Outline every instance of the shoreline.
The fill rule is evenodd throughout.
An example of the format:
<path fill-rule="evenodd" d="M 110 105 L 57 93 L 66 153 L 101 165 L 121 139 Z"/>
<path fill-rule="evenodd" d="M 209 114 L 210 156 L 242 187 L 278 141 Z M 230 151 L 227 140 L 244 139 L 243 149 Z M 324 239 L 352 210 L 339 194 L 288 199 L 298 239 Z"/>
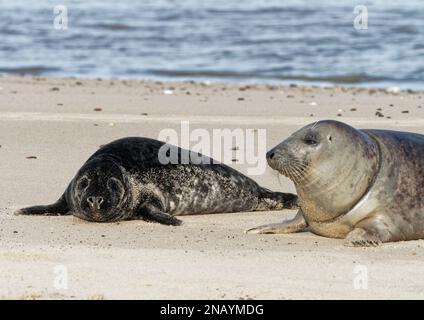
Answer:
<path fill-rule="evenodd" d="M 267 150 L 304 125 L 322 119 L 334 119 L 346 122 L 360 128 L 370 127 L 424 133 L 424 91 L 388 92 L 384 89 L 332 87 L 328 88 L 299 86 L 147 81 L 143 80 L 91 80 L 75 78 L 56 78 L 0 76 L 0 177 L 0 257 L 0 298 L 47 299 L 111 299 L 118 298 L 141 299 L 332 299 L 391 299 L 424 298 L 424 274 L 424 240 L 385 244 L 376 248 L 346 248 L 341 240 L 323 238 L 307 232 L 289 235 L 245 235 L 243 230 L 262 224 L 276 222 L 292 217 L 294 211 L 241 213 L 213 215 L 181 216 L 184 224 L 178 228 L 137 221 L 104 224 L 88 223 L 73 217 L 40 217 L 14 216 L 12 212 L 23 206 L 54 202 L 82 164 L 100 145 L 121 137 L 134 135 L 157 138 L 162 129 L 169 128 L 179 131 L 182 120 L 189 120 L 191 129 L 202 128 L 209 132 L 216 128 L 266 129 L 266 146 Z M 263 186 L 275 191 L 294 192 L 294 186 L 288 179 L 280 178 L 268 168 L 264 174 L 250 177 Z M 354 289 L 355 269 L 357 265 L 366 267 L 369 281 L 368 289 Z M 68 289 L 58 289 L 54 286 L 56 266 L 65 266 L 68 271 Z M 234 168 L 246 174 L 248 167 L 245 163 L 232 163 Z"/>
<path fill-rule="evenodd" d="M 168 84 L 186 84 L 208 86 L 237 86 L 242 87 L 246 86 L 254 88 L 262 88 L 274 90 L 277 88 L 292 88 L 329 89 L 357 90 L 364 91 L 364 90 L 391 93 L 390 91 L 395 88 L 400 90 L 396 93 L 409 93 L 424 94 L 424 87 L 411 86 L 401 82 L 391 81 L 345 82 L 305 81 L 296 78 L 283 80 L 268 80 L 260 81 L 248 78 L 246 80 L 240 79 L 200 78 L 191 78 L 177 77 L 173 78 L 153 77 L 135 77 L 93 76 L 76 76 L 58 75 L 36 74 L 4 73 L 0 72 L 0 79 L 4 78 L 15 79 L 26 79 L 40 81 L 54 80 L 77 81 L 107 81 L 127 83 L 145 83 Z"/>

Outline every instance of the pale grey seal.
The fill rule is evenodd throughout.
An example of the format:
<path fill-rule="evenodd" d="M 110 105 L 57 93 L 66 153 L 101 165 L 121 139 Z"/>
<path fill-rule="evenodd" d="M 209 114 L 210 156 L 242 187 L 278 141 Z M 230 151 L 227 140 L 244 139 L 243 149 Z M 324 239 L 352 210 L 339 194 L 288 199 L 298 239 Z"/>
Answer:
<path fill-rule="evenodd" d="M 19 210 L 16 214 L 63 215 L 72 214 L 87 221 L 104 222 L 134 219 L 144 219 L 177 226 L 181 221 L 173 216 L 179 215 L 266 210 L 278 210 L 297 207 L 297 196 L 293 194 L 274 192 L 259 186 L 256 182 L 237 171 L 223 164 L 210 161 L 198 161 L 211 159 L 199 154 L 195 161 L 191 160 L 182 165 L 178 160 L 188 154 L 187 150 L 171 146 L 178 156 L 176 164 L 172 162 L 165 164 L 159 158 L 160 151 L 165 144 L 153 139 L 137 137 L 129 137 L 112 142 L 102 147 L 92 155 L 77 173 L 60 199 L 52 205 L 31 207 Z"/>
<path fill-rule="evenodd" d="M 301 231 L 308 226 L 312 232 L 323 236 L 335 238 L 345 238 L 348 246 L 370 246 L 385 242 L 419 239 L 424 238 L 424 135 L 413 133 L 384 130 L 358 130 L 342 122 L 327 120 L 311 124 L 299 130 L 267 153 L 268 164 L 274 169 L 288 177 L 294 182 L 299 198 L 300 210 L 293 220 L 247 230 L 252 233 L 289 233 Z"/>

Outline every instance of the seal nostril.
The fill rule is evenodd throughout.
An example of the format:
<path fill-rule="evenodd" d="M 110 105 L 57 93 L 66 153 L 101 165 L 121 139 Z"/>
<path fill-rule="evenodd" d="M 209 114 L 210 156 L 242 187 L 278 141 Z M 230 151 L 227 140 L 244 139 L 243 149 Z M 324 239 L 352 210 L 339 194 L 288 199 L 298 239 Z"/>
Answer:
<path fill-rule="evenodd" d="M 97 201 L 96 202 L 99 207 L 104 201 L 104 198 L 102 197 L 97 197 Z"/>
<path fill-rule="evenodd" d="M 99 197 L 89 196 L 91 197 L 87 197 L 87 201 L 92 208 L 97 207 L 95 208 L 99 209 L 101 204 L 104 202 L 104 198 L 103 197 Z"/>
<path fill-rule="evenodd" d="M 274 159 L 273 158 L 275 154 L 276 153 L 270 153 L 269 155 L 268 153 L 268 158 L 270 159 Z"/>
<path fill-rule="evenodd" d="M 87 202 L 92 206 L 93 206 L 95 201 L 95 197 L 89 196 L 91 197 L 87 197 Z"/>

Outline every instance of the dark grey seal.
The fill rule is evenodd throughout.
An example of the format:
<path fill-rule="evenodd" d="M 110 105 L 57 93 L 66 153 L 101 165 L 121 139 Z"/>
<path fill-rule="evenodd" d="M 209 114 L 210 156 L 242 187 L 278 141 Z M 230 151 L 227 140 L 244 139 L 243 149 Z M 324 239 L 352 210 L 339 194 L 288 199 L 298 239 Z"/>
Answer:
<path fill-rule="evenodd" d="M 293 220 L 247 230 L 252 233 L 289 233 L 301 231 L 308 226 L 313 233 L 328 237 L 346 239 L 346 244 L 352 246 L 373 246 L 383 242 L 424 239 L 424 135 L 412 133 L 383 130 L 358 130 L 342 122 L 326 120 L 311 124 L 301 129 L 267 153 L 267 159 L 270 166 L 293 181 L 299 196 L 300 211 Z"/>
<path fill-rule="evenodd" d="M 278 210 L 297 207 L 297 195 L 269 191 L 259 186 L 256 182 L 224 164 L 215 163 L 208 158 L 199 154 L 195 161 L 189 159 L 186 163 L 180 160 L 188 154 L 186 150 L 152 139 L 136 137 L 129 137 L 112 142 L 102 147 L 92 155 L 77 173 L 60 199 L 52 205 L 30 207 L 19 210 L 16 214 L 35 215 L 73 215 L 88 221 L 105 222 L 134 219 L 141 219 L 154 221 L 169 225 L 178 225 L 182 222 L 173 216 L 177 215 L 269 210 Z M 158 158 L 163 146 L 168 147 L 168 153 L 175 150 L 178 157 L 177 162 L 165 163 Z"/>

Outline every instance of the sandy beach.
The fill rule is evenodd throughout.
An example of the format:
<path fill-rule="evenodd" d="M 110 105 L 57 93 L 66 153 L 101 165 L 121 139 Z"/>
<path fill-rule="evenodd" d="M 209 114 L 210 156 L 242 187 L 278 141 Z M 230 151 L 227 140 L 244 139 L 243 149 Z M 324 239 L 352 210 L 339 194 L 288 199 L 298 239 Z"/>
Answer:
<path fill-rule="evenodd" d="M 334 87 L 314 87 L 180 82 L 170 83 L 148 81 L 88 80 L 71 78 L 7 77 L 0 78 L 0 298 L 7 299 L 312 299 L 384 299 L 424 299 L 424 240 L 387 244 L 374 248 L 350 248 L 343 246 L 343 240 L 328 239 L 306 232 L 290 235 L 261 235 L 245 234 L 244 230 L 262 224 L 280 221 L 294 216 L 294 211 L 183 216 L 183 226 L 171 227 L 140 221 L 100 224 L 86 222 L 73 217 L 33 217 L 12 215 L 15 210 L 24 206 L 54 202 L 62 193 L 80 166 L 99 146 L 121 137 L 132 136 L 157 137 L 164 127 L 179 130 L 181 121 L 190 121 L 190 128 L 266 129 L 267 150 L 304 125 L 320 119 L 338 119 L 359 128 L 380 128 L 424 133 L 424 92 Z M 277 191 L 294 192 L 294 185 L 268 168 L 264 174 L 251 177 L 263 186 Z M 366 270 L 367 286 L 359 288 L 354 284 L 358 271 Z M 67 270 L 67 288 L 57 287 L 58 270 Z M 247 165 L 235 162 L 231 166 L 247 174 Z"/>

